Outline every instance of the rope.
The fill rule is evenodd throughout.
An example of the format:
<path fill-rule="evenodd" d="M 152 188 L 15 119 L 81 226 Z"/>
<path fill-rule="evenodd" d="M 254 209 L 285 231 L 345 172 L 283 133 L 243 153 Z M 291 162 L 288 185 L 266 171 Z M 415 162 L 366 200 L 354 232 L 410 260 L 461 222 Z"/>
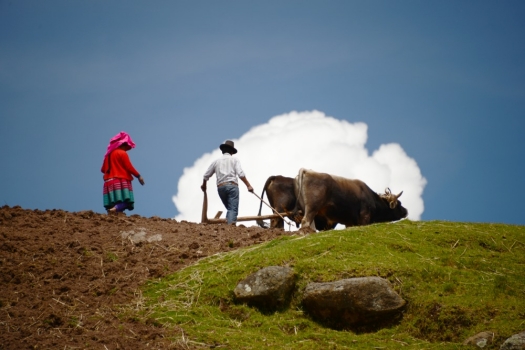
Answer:
<path fill-rule="evenodd" d="M 289 232 L 291 229 L 291 223 L 279 213 L 278 212 L 278 211 L 274 209 L 271 205 L 266 202 L 254 192 L 250 192 L 253 194 L 262 202 L 266 205 L 275 213 L 281 217 L 286 224 L 288 224 L 289 228 Z"/>

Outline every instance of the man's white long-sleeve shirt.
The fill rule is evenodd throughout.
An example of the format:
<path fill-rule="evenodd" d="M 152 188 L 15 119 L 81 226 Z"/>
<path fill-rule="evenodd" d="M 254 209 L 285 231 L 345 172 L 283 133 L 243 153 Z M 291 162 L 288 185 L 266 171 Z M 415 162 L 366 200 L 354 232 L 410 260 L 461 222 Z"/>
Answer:
<path fill-rule="evenodd" d="M 217 185 L 226 182 L 233 182 L 237 183 L 238 181 L 237 177 L 245 177 L 245 175 L 240 162 L 238 159 L 227 153 L 224 153 L 221 158 L 218 159 L 213 162 L 203 176 L 204 180 L 208 181 L 211 176 L 215 173 L 217 180 Z"/>

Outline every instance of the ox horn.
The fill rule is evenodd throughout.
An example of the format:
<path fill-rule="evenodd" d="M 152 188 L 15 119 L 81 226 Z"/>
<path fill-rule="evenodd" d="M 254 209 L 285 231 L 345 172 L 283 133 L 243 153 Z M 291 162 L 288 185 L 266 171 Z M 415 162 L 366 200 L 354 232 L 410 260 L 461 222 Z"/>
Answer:
<path fill-rule="evenodd" d="M 403 191 L 402 190 L 399 194 L 395 195 L 396 200 L 397 199 L 402 195 Z"/>

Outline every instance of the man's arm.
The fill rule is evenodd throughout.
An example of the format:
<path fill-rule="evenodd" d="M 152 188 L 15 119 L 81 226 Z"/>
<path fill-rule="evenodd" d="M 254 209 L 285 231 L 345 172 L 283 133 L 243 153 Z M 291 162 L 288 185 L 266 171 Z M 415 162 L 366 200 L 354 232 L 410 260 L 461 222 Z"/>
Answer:
<path fill-rule="evenodd" d="M 209 167 L 205 173 L 203 177 L 203 182 L 201 186 L 202 191 L 205 192 L 207 187 L 206 185 L 207 181 L 215 172 L 215 167 L 216 161 L 214 161 Z"/>
<path fill-rule="evenodd" d="M 247 176 L 242 176 L 244 177 L 240 177 L 240 178 L 245 184 L 246 185 L 249 192 L 253 192 L 254 190 L 252 186 L 250 184 L 247 178 L 245 177 Z"/>

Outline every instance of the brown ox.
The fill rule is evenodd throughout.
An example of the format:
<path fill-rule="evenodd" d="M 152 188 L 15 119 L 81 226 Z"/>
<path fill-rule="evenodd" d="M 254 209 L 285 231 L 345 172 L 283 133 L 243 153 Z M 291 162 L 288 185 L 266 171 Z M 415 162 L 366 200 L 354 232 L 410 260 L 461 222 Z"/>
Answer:
<path fill-rule="evenodd" d="M 285 217 L 295 222 L 296 226 L 299 227 L 300 219 L 299 211 L 295 211 L 296 215 L 292 214 L 296 206 L 296 197 L 294 189 L 294 180 L 295 179 L 278 175 L 276 176 L 270 176 L 267 180 L 263 188 L 261 199 L 264 199 L 264 193 L 266 192 L 269 204 L 279 213 L 291 213 Z M 314 220 L 315 225 L 321 229 L 333 229 L 335 225 L 329 227 L 323 217 L 316 216 Z M 284 229 L 284 223 L 283 218 L 277 218 L 271 219 L 269 228 L 279 228 Z M 268 228 L 267 224 L 265 224 L 263 220 L 257 220 L 257 224 L 261 227 Z M 261 200 L 258 216 L 261 216 L 262 206 L 263 202 Z"/>
<path fill-rule="evenodd" d="M 395 221 L 406 217 L 408 213 L 398 200 L 402 192 L 397 195 L 392 194 L 388 188 L 384 195 L 379 195 L 369 188 L 364 182 L 304 169 L 302 167 L 294 181 L 294 187 L 297 200 L 295 211 L 303 210 L 304 216 L 301 222 L 302 231 L 316 229 L 321 230 L 333 228 L 338 223 L 348 227 L 383 222 Z M 324 227 L 317 223 L 319 217 L 324 218 Z M 315 227 L 311 225 L 316 217 Z"/>

